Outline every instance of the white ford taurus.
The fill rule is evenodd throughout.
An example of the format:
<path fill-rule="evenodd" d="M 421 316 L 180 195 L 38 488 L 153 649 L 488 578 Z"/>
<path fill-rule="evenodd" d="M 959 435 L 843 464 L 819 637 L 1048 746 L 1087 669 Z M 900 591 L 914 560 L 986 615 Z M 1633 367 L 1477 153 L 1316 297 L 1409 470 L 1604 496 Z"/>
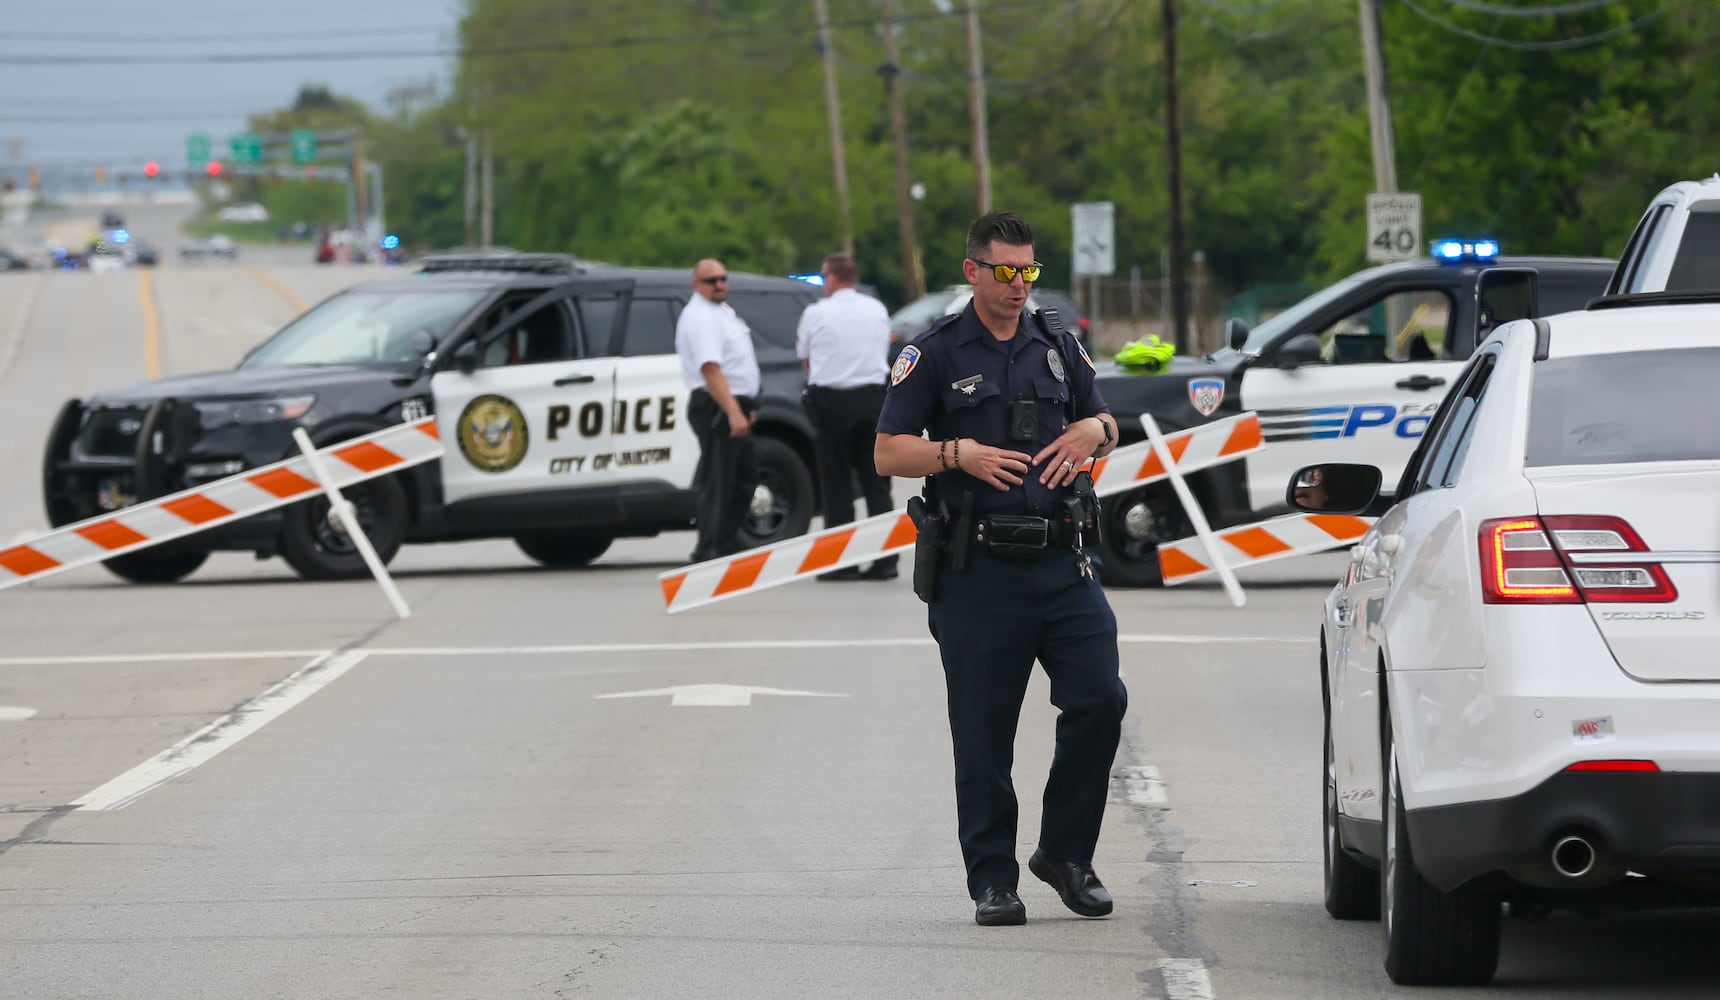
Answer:
<path fill-rule="evenodd" d="M 1503 325 L 1478 351 L 1450 391 L 1393 493 L 1381 498 L 1379 470 L 1357 465 L 1310 466 L 1291 482 L 1288 499 L 1299 509 L 1379 515 L 1325 604 L 1320 635 L 1325 719 L 1325 906 L 1338 919 L 1382 918 L 1387 972 L 1396 983 L 1469 984 L 1490 981 L 1497 965 L 1503 901 L 1537 897 L 1580 900 L 1656 887 L 1720 889 L 1720 297 L 1659 295 L 1597 300 L 1587 311 Z"/>

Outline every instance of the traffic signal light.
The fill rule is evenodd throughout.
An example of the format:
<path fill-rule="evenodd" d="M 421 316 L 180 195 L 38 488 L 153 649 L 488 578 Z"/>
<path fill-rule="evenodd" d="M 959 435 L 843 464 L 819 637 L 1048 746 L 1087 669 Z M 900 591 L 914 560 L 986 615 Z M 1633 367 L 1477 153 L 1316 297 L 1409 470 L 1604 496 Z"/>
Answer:
<path fill-rule="evenodd" d="M 222 173 L 222 166 L 220 162 L 216 160 L 212 160 L 207 163 L 205 170 L 206 174 L 211 177 L 218 176 Z"/>
<path fill-rule="evenodd" d="M 150 161 L 145 164 L 143 169 L 144 177 L 152 179 L 157 177 L 160 169 L 158 163 L 154 161 Z"/>

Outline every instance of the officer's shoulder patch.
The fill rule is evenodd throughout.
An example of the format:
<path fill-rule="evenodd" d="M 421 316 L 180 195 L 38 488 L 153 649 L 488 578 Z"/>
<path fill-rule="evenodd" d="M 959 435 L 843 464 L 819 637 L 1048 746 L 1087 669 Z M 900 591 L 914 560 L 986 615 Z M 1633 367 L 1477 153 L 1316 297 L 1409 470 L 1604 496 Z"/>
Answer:
<path fill-rule="evenodd" d="M 897 385 L 906 379 L 919 362 L 922 353 L 920 348 L 910 344 L 903 349 L 894 362 L 891 373 L 891 386 Z"/>
<path fill-rule="evenodd" d="M 1081 357 L 1087 364 L 1089 368 L 1096 371 L 1096 367 L 1079 339 L 1072 336 L 1070 337 Z"/>

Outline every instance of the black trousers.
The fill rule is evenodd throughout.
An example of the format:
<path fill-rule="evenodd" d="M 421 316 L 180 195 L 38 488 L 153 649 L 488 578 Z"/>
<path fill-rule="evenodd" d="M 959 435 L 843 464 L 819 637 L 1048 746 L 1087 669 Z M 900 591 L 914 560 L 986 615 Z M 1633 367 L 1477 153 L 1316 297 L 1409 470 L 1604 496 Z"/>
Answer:
<path fill-rule="evenodd" d="M 1120 677 L 1116 619 L 1097 580 L 1080 577 L 1073 550 L 1058 546 L 1032 562 L 994 557 L 980 548 L 971 549 L 964 571 L 945 570 L 938 580 L 929 611 L 930 629 L 939 646 L 945 673 L 954 755 L 959 833 L 970 895 L 976 899 L 990 886 L 1017 886 L 1020 869 L 1015 854 L 1018 806 L 1011 773 L 1018 718 L 1036 658 L 1050 679 L 1050 701 L 1059 709 L 1054 756 L 1044 793 L 1038 846 L 1053 860 L 1090 864 L 1099 834 L 1128 696 Z"/>
<path fill-rule="evenodd" d="M 688 419 L 692 422 L 701 450 L 694 481 L 698 492 L 697 539 L 692 559 L 696 562 L 731 554 L 744 548 L 739 531 L 758 481 L 755 441 L 752 436 L 730 437 L 727 416 L 707 391 L 701 389 L 692 391 L 688 406 Z M 736 397 L 742 411 L 750 415 L 757 408 L 752 397 Z"/>
<path fill-rule="evenodd" d="M 890 479 L 877 473 L 874 458 L 878 420 L 886 396 L 884 384 L 841 389 L 809 386 L 804 397 L 807 412 L 817 432 L 815 449 L 822 499 L 822 512 L 826 528 L 854 521 L 854 480 L 858 478 L 869 517 L 893 511 Z M 879 559 L 876 564 L 895 565 L 899 556 L 893 555 Z"/>

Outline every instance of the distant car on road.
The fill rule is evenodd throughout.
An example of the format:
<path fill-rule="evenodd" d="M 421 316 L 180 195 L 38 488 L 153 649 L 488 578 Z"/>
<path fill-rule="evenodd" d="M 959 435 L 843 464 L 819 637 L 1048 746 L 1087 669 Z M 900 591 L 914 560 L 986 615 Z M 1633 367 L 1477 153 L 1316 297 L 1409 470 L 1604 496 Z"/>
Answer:
<path fill-rule="evenodd" d="M 186 258 L 218 256 L 234 259 L 237 255 L 237 245 L 231 238 L 221 234 L 214 234 L 209 236 L 192 240 L 181 246 L 180 256 Z"/>
<path fill-rule="evenodd" d="M 258 203 L 243 203 L 224 207 L 218 211 L 217 217 L 220 221 L 229 222 L 265 222 L 269 220 L 269 213 L 266 207 Z"/>
<path fill-rule="evenodd" d="M 116 211 L 108 210 L 103 213 L 101 220 L 101 226 L 106 230 L 111 230 L 123 228 L 125 224 L 123 217 Z"/>
<path fill-rule="evenodd" d="M 1387 974 L 1398 984 L 1477 985 L 1492 979 L 1500 950 L 1502 905 L 1533 913 L 1545 905 L 1712 906 L 1720 837 L 1713 807 L 1720 792 L 1720 434 L 1712 387 L 1720 380 L 1720 293 L 1662 292 L 1596 298 L 1585 311 L 1512 321 L 1495 331 L 1458 370 L 1407 464 L 1336 450 L 1280 480 L 1287 504 L 1320 514 L 1378 516 L 1316 617 L 1324 714 L 1323 829 L 1326 910 L 1337 919 L 1382 919 Z"/>
<path fill-rule="evenodd" d="M 0 247 L 0 271 L 19 270 L 28 270 L 31 266 L 29 260 L 23 255 Z"/>

